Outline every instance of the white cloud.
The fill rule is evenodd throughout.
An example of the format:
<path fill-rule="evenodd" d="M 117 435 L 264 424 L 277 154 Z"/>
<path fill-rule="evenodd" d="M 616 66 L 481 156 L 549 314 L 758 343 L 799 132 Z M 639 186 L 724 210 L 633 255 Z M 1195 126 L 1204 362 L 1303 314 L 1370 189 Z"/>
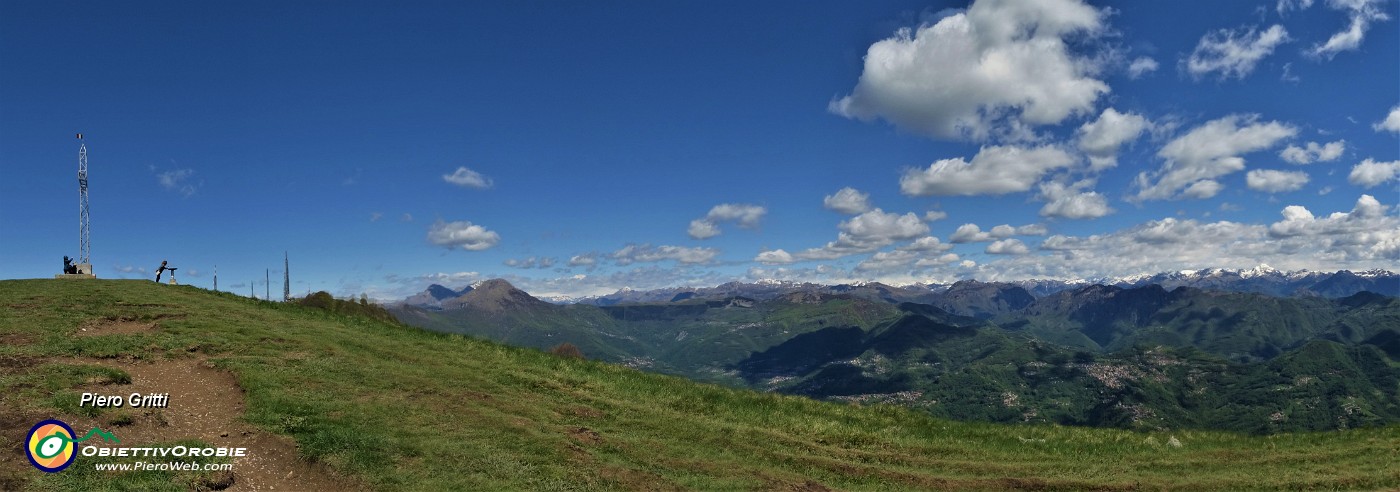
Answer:
<path fill-rule="evenodd" d="M 1400 259 L 1400 217 L 1386 214 L 1387 206 L 1380 204 L 1372 195 L 1361 195 L 1350 213 L 1336 212 L 1320 218 L 1303 206 L 1294 205 L 1284 208 L 1281 214 L 1285 219 L 1269 226 L 1268 234 L 1275 239 L 1295 238 L 1300 240 L 1318 242 L 1328 249 L 1338 248 L 1348 256 L 1360 258 L 1391 258 Z"/>
<path fill-rule="evenodd" d="M 1055 146 L 1025 148 L 1014 146 L 990 146 L 982 148 L 969 163 L 961 158 L 944 159 L 935 162 L 926 169 L 908 169 L 900 179 L 901 192 L 908 196 L 949 195 L 997 195 L 1028 190 L 1048 172 L 1055 169 L 1069 167 L 1076 160 L 1065 151 Z"/>
<path fill-rule="evenodd" d="M 1013 238 L 993 242 L 987 246 L 985 252 L 989 254 L 1010 255 L 1024 255 L 1030 252 L 1027 246 L 1019 240 Z"/>
<path fill-rule="evenodd" d="M 701 240 L 710 238 L 721 234 L 719 223 L 732 221 L 744 228 L 756 228 L 767 211 L 765 207 L 749 204 L 724 203 L 713 207 L 706 216 L 691 221 L 687 232 L 692 238 Z"/>
<path fill-rule="evenodd" d="M 1128 65 L 1128 75 L 1130 79 L 1137 79 L 1149 73 L 1156 71 L 1159 67 L 1158 62 L 1151 58 L 1143 56 L 1135 59 Z"/>
<path fill-rule="evenodd" d="M 718 255 L 720 250 L 704 247 L 687 247 L 663 245 L 654 247 L 649 244 L 629 244 L 611 254 L 611 258 L 619 265 L 628 265 L 634 263 L 646 263 L 672 260 L 682 264 L 692 264 L 711 263 Z"/>
<path fill-rule="evenodd" d="M 546 257 L 536 257 L 532 256 L 527 258 L 517 259 L 508 259 L 503 262 L 505 265 L 514 268 L 527 269 L 534 268 L 547 269 L 553 266 L 556 261 L 554 258 Z"/>
<path fill-rule="evenodd" d="M 844 187 L 832 195 L 827 195 L 823 201 L 824 207 L 839 213 L 851 215 L 858 214 L 868 211 L 872 208 L 869 199 L 869 194 L 861 192 L 851 187 Z"/>
<path fill-rule="evenodd" d="M 1247 186 L 1253 190 L 1271 193 L 1291 192 L 1300 189 L 1309 182 L 1309 176 L 1303 171 L 1286 171 L 1257 169 L 1249 171 L 1246 175 Z"/>
<path fill-rule="evenodd" d="M 986 139 L 995 127 L 1056 124 L 1070 116 L 1091 111 L 1099 96 L 1109 91 L 1107 84 L 1091 77 L 1099 69 L 1097 61 L 1073 56 L 1063 38 L 1078 34 L 1096 35 L 1104 29 L 1102 12 L 1077 0 L 1050 0 L 1035 2 L 978 0 L 965 11 L 944 17 L 933 24 L 899 30 L 894 36 L 869 46 L 860 80 L 850 95 L 831 101 L 828 109 L 835 114 L 867 121 L 880 117 L 902 128 L 938 138 Z M 1011 121 L 1006 125 L 995 124 L 1002 119 Z"/>
<path fill-rule="evenodd" d="M 1044 235 L 1048 232 L 1042 224 L 1030 224 L 1017 227 L 1013 227 L 1008 224 L 998 225 L 987 231 L 982 231 L 980 227 L 973 223 L 967 223 L 958 227 L 948 240 L 952 243 L 985 242 L 1008 238 L 1015 235 L 1027 236 L 1032 235 Z"/>
<path fill-rule="evenodd" d="M 839 231 L 837 239 L 821 247 L 809 249 L 793 254 L 781 249 L 764 251 L 755 257 L 754 261 L 769 264 L 781 264 L 802 261 L 835 259 L 855 254 L 866 253 L 874 251 L 898 241 L 910 240 L 927 235 L 930 229 L 927 224 L 912 212 L 903 214 L 887 213 L 878 208 L 869 211 L 842 221 L 838 226 Z"/>
<path fill-rule="evenodd" d="M 1372 22 L 1389 20 L 1389 16 L 1381 9 L 1386 0 L 1328 0 L 1327 4 L 1331 9 L 1348 11 L 1350 21 L 1347 28 L 1334 34 L 1324 43 L 1315 45 L 1303 53 L 1316 58 L 1325 58 L 1330 59 L 1340 52 L 1358 49 L 1363 40 Z"/>
<path fill-rule="evenodd" d="M 1388 131 L 1394 133 L 1400 134 L 1400 105 L 1395 106 L 1397 107 L 1392 108 L 1384 120 L 1373 125 L 1373 129 L 1377 131 Z"/>
<path fill-rule="evenodd" d="M 376 222 L 382 218 L 383 214 L 379 212 L 372 212 L 370 216 L 370 222 Z"/>
<path fill-rule="evenodd" d="M 937 237 L 928 236 L 920 238 L 904 246 L 899 247 L 898 250 L 905 251 L 928 252 L 939 252 L 946 251 L 952 248 L 951 245 L 942 243 Z"/>
<path fill-rule="evenodd" d="M 1214 180 L 1201 180 L 1193 183 L 1182 192 L 1182 196 L 1190 198 L 1201 199 L 1207 199 L 1214 196 L 1223 189 L 1223 185 Z"/>
<path fill-rule="evenodd" d="M 1066 186 L 1056 180 L 1040 184 L 1040 198 L 1047 202 L 1039 211 L 1040 215 L 1046 217 L 1055 217 L 1071 219 L 1092 219 L 1102 217 L 1113 213 L 1114 209 L 1108 206 L 1106 198 L 1098 192 L 1082 190 L 1092 186 L 1092 181 L 1086 180 Z"/>
<path fill-rule="evenodd" d="M 947 218 L 948 214 L 943 211 L 934 210 L 925 212 L 924 216 L 924 220 L 928 222 L 933 222 Z"/>
<path fill-rule="evenodd" d="M 770 250 L 760 252 L 753 260 L 757 262 L 767 264 L 787 264 L 799 261 L 794 256 L 782 249 Z"/>
<path fill-rule="evenodd" d="M 1300 165 L 1309 164 L 1315 162 L 1324 162 L 1336 160 L 1344 153 L 1346 145 L 1345 140 L 1340 140 L 1321 145 L 1316 142 L 1309 142 L 1303 147 L 1290 145 L 1278 154 L 1281 158 L 1290 163 Z"/>
<path fill-rule="evenodd" d="M 429 228 L 427 239 L 433 244 L 451 249 L 460 248 L 472 251 L 478 251 L 488 249 L 499 243 L 500 237 L 496 232 L 488 230 L 482 226 L 473 224 L 468 221 L 443 222 L 439 219 Z"/>
<path fill-rule="evenodd" d="M 1138 174 L 1135 185 L 1140 189 L 1134 198 L 1139 201 L 1178 197 L 1178 192 L 1187 197 L 1206 198 L 1213 196 L 1224 187 L 1214 179 L 1245 169 L 1245 161 L 1240 155 L 1269 148 L 1279 141 L 1294 136 L 1298 130 L 1290 126 L 1276 121 L 1260 123 L 1257 115 L 1241 115 L 1235 114 L 1210 121 L 1170 141 L 1156 154 L 1166 161 L 1159 170 L 1153 173 L 1143 172 Z"/>
<path fill-rule="evenodd" d="M 491 187 L 493 183 L 491 179 L 484 176 L 477 172 L 465 167 L 459 167 L 453 173 L 442 175 L 442 178 L 448 183 L 464 187 L 480 189 L 485 189 Z"/>
<path fill-rule="evenodd" d="M 1314 0 L 1278 0 L 1276 8 L 1277 12 L 1282 15 L 1289 10 L 1304 10 L 1310 7 L 1314 2 Z"/>
<path fill-rule="evenodd" d="M 1088 156 L 1092 170 L 1098 171 L 1116 166 L 1118 150 L 1124 144 L 1134 140 L 1152 126 L 1144 116 L 1132 113 L 1120 113 L 1112 108 L 1106 108 L 1096 121 L 1086 123 L 1077 130 L 1077 143 L 1080 150 Z"/>
<path fill-rule="evenodd" d="M 592 252 L 572 256 L 568 262 L 568 267 L 585 267 L 591 269 L 597 265 L 597 261 L 598 253 Z"/>
<path fill-rule="evenodd" d="M 190 181 L 195 172 L 191 169 L 179 169 L 158 173 L 156 176 L 159 184 L 165 189 L 176 192 L 187 198 L 193 195 L 197 190 L 197 186 Z"/>
<path fill-rule="evenodd" d="M 943 265 L 958 261 L 960 257 L 955 253 L 946 253 L 953 245 L 942 243 L 937 237 L 927 236 L 897 248 L 893 251 L 877 252 L 857 265 L 855 270 L 862 272 L 882 272 L 886 273 L 913 268 L 922 268 Z"/>
<path fill-rule="evenodd" d="M 912 212 L 901 215 L 896 213 L 887 213 L 877 208 L 841 222 L 838 227 L 842 231 L 848 233 L 853 237 L 865 241 L 892 241 L 912 239 L 928 233 L 929 229 L 928 225 Z"/>
<path fill-rule="evenodd" d="M 1222 29 L 1211 32 L 1202 37 L 1193 52 L 1185 62 L 1185 68 L 1194 78 L 1198 79 L 1213 72 L 1218 72 L 1223 80 L 1232 77 L 1242 79 L 1253 71 L 1258 62 L 1273 52 L 1276 46 L 1290 40 L 1286 30 L 1280 25 L 1274 25 L 1260 33 L 1253 27 L 1242 27 L 1234 30 Z"/>
<path fill-rule="evenodd" d="M 687 231 L 688 235 L 695 239 L 706 239 L 722 234 L 717 224 L 711 221 L 704 219 L 696 219 L 691 221 Z"/>
<path fill-rule="evenodd" d="M 1353 167 L 1347 179 L 1351 184 L 1369 188 L 1374 187 L 1396 179 L 1400 176 L 1400 161 L 1378 162 L 1368 158 Z"/>
<path fill-rule="evenodd" d="M 1316 271 L 1347 269 L 1391 268 L 1400 257 L 1400 217 L 1384 214 L 1388 208 L 1369 196 L 1363 196 L 1351 213 L 1338 212 L 1323 218 L 1314 217 L 1307 209 L 1296 205 L 1283 208 L 1284 220 L 1271 225 L 1239 223 L 1226 221 L 1207 223 L 1189 219 L 1164 218 L 1120 230 L 1080 237 L 1057 235 L 1045 239 L 1040 246 L 1041 254 L 1008 256 L 982 265 L 976 273 L 977 278 L 987 280 L 1037 278 L 1089 278 L 1215 267 L 1248 268 L 1264 263 L 1286 270 L 1307 268 Z"/>

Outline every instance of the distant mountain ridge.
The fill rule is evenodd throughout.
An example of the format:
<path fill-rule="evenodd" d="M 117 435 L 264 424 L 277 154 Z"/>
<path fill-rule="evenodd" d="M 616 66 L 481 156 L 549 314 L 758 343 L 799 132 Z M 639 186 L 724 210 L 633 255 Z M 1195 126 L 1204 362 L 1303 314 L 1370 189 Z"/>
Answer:
<path fill-rule="evenodd" d="M 1019 287 L 1035 298 L 1090 285 L 1108 285 L 1127 288 L 1156 284 L 1170 290 L 1180 287 L 1191 287 L 1206 290 L 1258 293 L 1274 296 L 1318 296 L 1332 298 L 1348 297 L 1359 292 L 1368 291 L 1390 296 L 1400 296 L 1400 274 L 1386 270 L 1316 272 L 1307 270 L 1283 271 L 1262 264 L 1250 269 L 1210 268 L 1125 276 L 1067 280 L 1041 279 L 984 282 L 973 280 L 964 280 L 949 284 L 934 283 L 893 286 L 877 282 L 862 282 L 832 285 L 766 279 L 753 282 L 730 282 L 712 287 L 672 287 L 649 290 L 620 289 L 612 294 L 569 299 L 565 302 L 600 306 L 624 303 L 675 302 L 693 298 L 717 298 L 741 296 L 759 300 L 766 300 L 796 292 L 848 294 L 891 302 L 926 301 L 933 299 L 928 294 L 943 293 L 964 282 L 977 282 L 963 287 L 985 284 Z"/>

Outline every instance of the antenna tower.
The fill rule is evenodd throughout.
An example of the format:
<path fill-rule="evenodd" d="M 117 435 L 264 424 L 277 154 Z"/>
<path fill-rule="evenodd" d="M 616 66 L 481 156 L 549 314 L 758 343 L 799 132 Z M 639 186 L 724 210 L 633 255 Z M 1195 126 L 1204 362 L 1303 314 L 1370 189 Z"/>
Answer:
<path fill-rule="evenodd" d="M 290 291 L 289 268 L 289 262 L 286 250 L 284 252 L 284 302 L 290 301 Z"/>
<path fill-rule="evenodd" d="M 87 153 L 81 132 L 80 133 L 76 135 L 80 143 L 78 159 L 79 205 L 80 219 L 80 245 L 78 263 L 90 265 L 90 226 L 88 184 L 88 170 Z"/>

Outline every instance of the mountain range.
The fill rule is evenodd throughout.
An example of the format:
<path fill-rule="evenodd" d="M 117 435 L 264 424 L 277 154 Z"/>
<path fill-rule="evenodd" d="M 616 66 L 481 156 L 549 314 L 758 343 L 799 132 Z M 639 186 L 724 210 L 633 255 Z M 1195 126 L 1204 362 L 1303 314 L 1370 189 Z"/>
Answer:
<path fill-rule="evenodd" d="M 1359 292 L 1368 291 L 1393 296 L 1400 296 L 1400 275 L 1386 270 L 1317 272 L 1307 270 L 1281 271 L 1264 264 L 1250 269 L 1212 268 L 1127 276 L 1061 280 L 1047 279 L 1020 280 L 996 283 L 1017 286 L 1037 297 L 1096 284 L 1123 287 L 1140 287 L 1148 285 L 1160 285 L 1170 290 L 1179 287 L 1192 287 L 1201 289 L 1259 293 L 1275 296 L 1300 296 L 1345 297 Z M 852 293 L 869 297 L 916 302 L 932 293 L 941 293 L 967 280 L 950 284 L 918 283 L 902 286 L 892 286 L 876 282 L 832 285 L 766 279 L 749 283 L 731 282 L 712 287 L 674 287 L 650 290 L 623 288 L 612 294 L 579 298 L 558 297 L 545 299 L 552 302 L 603 305 L 625 303 L 677 301 L 697 297 L 705 298 L 739 296 L 762 300 L 793 292 Z"/>
<path fill-rule="evenodd" d="M 625 291 L 584 302 L 558 304 L 541 301 L 498 278 L 458 290 L 435 286 L 388 309 L 402 322 L 438 331 L 476 335 L 507 343 L 544 349 L 570 342 L 589 357 L 704 381 L 828 399 L 906 405 L 948 418 L 1005 422 L 1041 422 L 1134 428 L 1216 428 L 1260 433 L 1380 425 L 1400 421 L 1400 300 L 1394 295 L 1400 278 L 1389 272 L 1286 273 L 1260 268 L 1242 271 L 1213 269 L 1092 282 L 1050 284 L 962 281 L 946 286 L 892 286 L 874 283 L 829 286 L 783 282 L 730 283 L 711 288 Z"/>

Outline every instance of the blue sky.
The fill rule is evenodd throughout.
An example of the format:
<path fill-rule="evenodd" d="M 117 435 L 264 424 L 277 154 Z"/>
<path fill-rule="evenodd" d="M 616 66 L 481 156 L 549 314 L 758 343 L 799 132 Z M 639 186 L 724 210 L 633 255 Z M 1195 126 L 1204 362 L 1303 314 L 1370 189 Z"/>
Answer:
<path fill-rule="evenodd" d="M 1400 5 L 1392 1 L 1130 2 L 980 1 L 974 2 L 438 2 L 251 2 L 213 6 L 186 3 L 12 2 L 0 3 L 0 278 L 48 277 L 77 249 L 76 132 L 84 132 L 90 156 L 93 264 L 99 278 L 149 278 L 163 258 L 179 268 L 182 282 L 209 287 L 217 264 L 220 289 L 262 295 L 265 268 L 279 289 L 283 251 L 291 256 L 293 289 L 397 299 L 437 282 L 453 287 L 501 276 L 538 295 L 595 295 L 617 290 L 770 278 L 819 281 L 945 282 L 958 279 L 1080 278 L 1208 267 L 1334 270 L 1392 268 L 1400 258 L 1400 140 Z"/>

